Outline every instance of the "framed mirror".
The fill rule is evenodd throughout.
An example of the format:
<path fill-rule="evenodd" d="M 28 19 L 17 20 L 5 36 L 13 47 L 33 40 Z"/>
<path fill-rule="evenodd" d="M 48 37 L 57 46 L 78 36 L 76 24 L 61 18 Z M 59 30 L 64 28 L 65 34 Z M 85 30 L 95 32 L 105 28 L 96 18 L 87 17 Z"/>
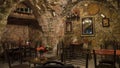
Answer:
<path fill-rule="evenodd" d="M 94 36 L 94 22 L 93 24 L 94 20 L 93 22 L 93 17 L 86 17 L 82 18 L 82 35 L 80 36 Z"/>

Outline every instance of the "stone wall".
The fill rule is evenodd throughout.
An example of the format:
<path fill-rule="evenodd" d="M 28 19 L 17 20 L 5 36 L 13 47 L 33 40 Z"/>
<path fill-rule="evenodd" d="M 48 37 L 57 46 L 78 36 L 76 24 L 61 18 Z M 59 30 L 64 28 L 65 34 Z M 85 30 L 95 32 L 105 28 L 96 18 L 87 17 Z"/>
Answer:
<path fill-rule="evenodd" d="M 75 20 L 71 21 L 72 23 L 72 28 L 73 30 L 70 34 L 69 32 L 65 34 L 65 41 L 66 45 L 69 45 L 75 37 L 76 39 L 77 37 L 78 43 L 83 42 L 83 38 L 85 38 L 89 40 L 90 41 L 92 41 L 92 45 L 89 47 L 94 48 L 100 48 L 100 45 L 103 45 L 104 41 L 108 40 L 112 40 L 119 41 L 120 43 L 120 38 L 117 36 L 120 35 L 120 29 L 119 31 L 120 26 L 119 22 L 117 20 L 118 15 L 117 11 L 117 7 L 111 7 L 109 6 L 114 6 L 110 3 L 103 3 L 95 1 L 83 1 L 73 7 L 71 10 L 71 12 L 74 10 L 79 10 L 80 12 L 80 19 L 79 21 Z M 91 17 L 95 20 L 93 20 L 94 24 L 94 36 L 81 36 L 82 32 L 82 18 L 84 18 L 85 17 Z M 100 15 L 103 14 L 107 17 L 105 18 L 109 18 L 109 20 L 110 26 L 108 27 L 103 27 L 102 22 L 103 17 Z M 92 6 L 92 7 L 89 6 L 93 5 Z"/>
<path fill-rule="evenodd" d="M 55 2 L 53 2 L 47 3 L 42 0 L 38 1 L 39 0 L 36 0 L 35 1 L 29 0 L 33 2 L 31 2 L 31 7 L 35 16 L 38 21 L 40 26 L 41 26 L 43 31 L 42 36 L 42 40 L 45 45 L 50 45 L 54 47 L 52 48 L 56 48 L 57 45 L 60 39 L 64 39 L 66 44 L 68 42 L 71 42 L 71 37 L 77 37 L 80 43 L 83 37 L 84 39 L 83 35 L 81 38 L 81 19 L 84 17 L 91 17 L 93 18 L 94 26 L 95 33 L 93 37 L 84 37 L 92 41 L 92 44 L 93 48 L 98 48 L 100 47 L 98 46 L 102 44 L 104 40 L 108 40 L 108 39 L 112 40 L 116 37 L 118 41 L 119 41 L 120 37 L 119 39 L 120 31 L 119 33 L 120 25 L 118 21 L 117 20 L 118 16 L 117 8 L 116 4 L 117 4 L 115 1 L 111 0 L 107 2 L 104 2 L 100 0 L 89 0 L 81 1 L 77 3 L 73 1 L 77 1 L 75 0 L 71 0 L 74 2 L 72 3 L 71 3 L 67 0 L 54 0 L 56 1 L 55 4 L 51 4 Z M 64 14 L 64 11 L 68 12 L 68 13 L 74 9 L 76 9 L 76 6 L 78 10 L 79 9 L 80 16 L 80 20 L 78 21 L 72 21 L 73 25 L 73 32 L 69 34 L 64 35 L 65 25 L 65 21 L 66 17 L 63 17 L 67 15 L 68 14 Z M 4 15 L 1 13 L 0 17 L 1 15 L 0 25 L 3 26 L 2 24 L 6 25 L 7 16 L 8 16 L 11 10 L 11 9 L 14 5 L 12 7 L 6 8 L 2 8 L 7 10 L 4 11 L 9 10 L 9 12 L 5 12 L 8 14 Z M 101 14 L 104 14 L 110 21 L 109 20 L 110 26 L 108 27 L 103 27 L 102 24 L 102 19 Z M 93 4 L 97 4 L 99 6 L 96 6 L 94 8 L 89 6 Z M 0 32 L 4 31 L 4 29 L 2 28 L 0 28 Z M 76 3 L 74 7 L 73 3 Z M 52 11 L 50 10 L 54 10 L 54 12 Z M 56 51 L 57 50 L 53 51 L 56 52 Z M 52 0 L 48 0 L 50 1 Z M 113 37 L 114 35 L 115 37 Z M 68 8 L 65 8 L 66 7 Z"/>
<path fill-rule="evenodd" d="M 42 33 L 40 29 L 36 28 L 36 26 L 30 25 L 29 28 L 29 40 L 33 42 L 40 42 L 41 45 L 42 43 Z"/>
<path fill-rule="evenodd" d="M 1 1 L 0 8 L 0 40 L 2 35 L 2 34 L 4 31 L 6 27 L 7 21 L 7 19 L 9 15 L 11 12 L 20 1 L 15 2 L 17 1 L 7 0 L 5 1 Z M 22 0 L 22 1 L 23 1 L 24 0 Z"/>
<path fill-rule="evenodd" d="M 2 36 L 2 40 L 6 40 L 15 41 L 19 41 L 20 38 L 22 40 L 25 41 L 29 39 L 29 35 L 28 26 L 16 25 L 12 24 L 14 25 L 9 24 L 5 26 L 7 27 L 6 28 Z"/>
<path fill-rule="evenodd" d="M 9 17 L 7 21 L 8 21 L 6 27 L 2 36 L 2 41 L 5 40 L 11 41 L 15 41 L 19 42 L 17 41 L 22 40 L 25 45 L 26 40 L 27 41 L 29 41 L 33 42 L 37 41 L 41 41 L 41 31 L 39 25 L 36 23 L 39 23 L 35 20 L 29 19 L 24 19 L 12 17 Z"/>

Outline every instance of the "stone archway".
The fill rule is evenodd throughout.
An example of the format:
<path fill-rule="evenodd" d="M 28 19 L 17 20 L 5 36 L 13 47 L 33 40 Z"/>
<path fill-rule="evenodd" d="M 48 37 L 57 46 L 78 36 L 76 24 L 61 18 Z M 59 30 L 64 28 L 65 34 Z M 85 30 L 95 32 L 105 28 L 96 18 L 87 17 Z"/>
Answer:
<path fill-rule="evenodd" d="M 1 39 L 2 34 L 4 31 L 7 23 L 7 19 L 9 15 L 11 12 L 19 2 L 23 2 L 21 1 L 15 1 L 9 0 L 5 0 L 1 2 L 3 3 L 0 5 L 1 10 L 0 11 L 0 41 Z"/>

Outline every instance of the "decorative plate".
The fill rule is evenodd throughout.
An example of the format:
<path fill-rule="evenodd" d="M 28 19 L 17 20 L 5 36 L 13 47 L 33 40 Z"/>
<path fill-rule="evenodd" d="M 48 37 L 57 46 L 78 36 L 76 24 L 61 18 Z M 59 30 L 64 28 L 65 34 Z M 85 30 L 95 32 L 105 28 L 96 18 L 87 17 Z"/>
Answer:
<path fill-rule="evenodd" d="M 92 3 L 88 5 L 88 14 L 93 15 L 97 14 L 98 13 L 100 9 L 98 4 L 96 3 Z"/>

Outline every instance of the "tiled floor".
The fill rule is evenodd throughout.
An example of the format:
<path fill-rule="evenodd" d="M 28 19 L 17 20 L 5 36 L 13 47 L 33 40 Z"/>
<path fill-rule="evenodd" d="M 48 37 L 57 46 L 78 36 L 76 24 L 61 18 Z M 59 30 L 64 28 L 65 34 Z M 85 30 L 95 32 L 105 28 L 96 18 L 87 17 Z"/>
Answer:
<path fill-rule="evenodd" d="M 79 59 L 81 60 L 74 60 L 66 61 L 66 63 L 72 64 L 76 67 L 85 68 L 86 63 L 84 59 Z M 89 62 L 88 66 L 89 65 L 88 67 L 90 68 L 94 68 L 94 65 L 93 60 L 89 60 L 88 64 Z"/>
<path fill-rule="evenodd" d="M 8 68 L 8 64 L 6 63 L 4 63 L 0 62 L 0 68 Z"/>

